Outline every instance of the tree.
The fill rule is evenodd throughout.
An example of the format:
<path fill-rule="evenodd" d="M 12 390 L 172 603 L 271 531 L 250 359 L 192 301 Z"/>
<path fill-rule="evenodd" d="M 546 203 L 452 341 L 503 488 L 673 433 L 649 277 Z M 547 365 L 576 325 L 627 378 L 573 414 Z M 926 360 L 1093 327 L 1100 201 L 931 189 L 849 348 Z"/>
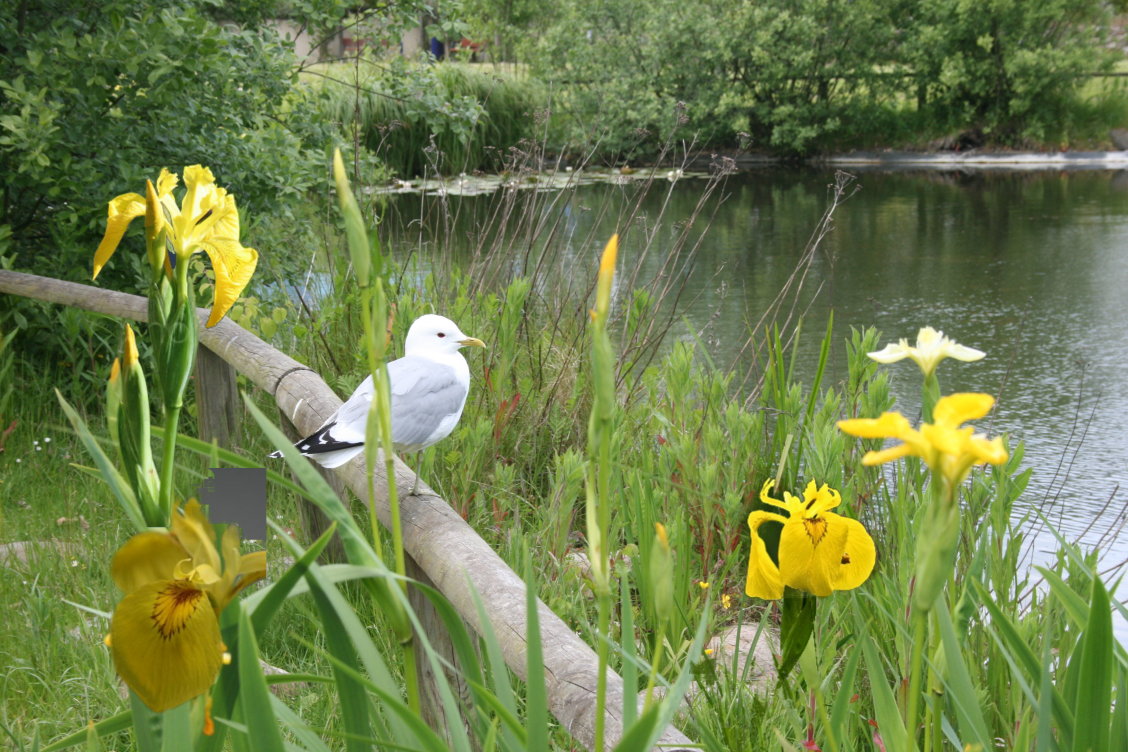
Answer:
<path fill-rule="evenodd" d="M 915 73 L 920 104 L 924 110 L 952 128 L 980 128 L 991 141 L 1011 142 L 1023 139 L 1041 140 L 1061 131 L 1071 98 L 1075 96 L 1084 74 L 1109 70 L 1115 57 L 1101 44 L 1111 8 L 1099 0 L 919 0 L 907 15 L 902 53 L 904 61 Z"/>

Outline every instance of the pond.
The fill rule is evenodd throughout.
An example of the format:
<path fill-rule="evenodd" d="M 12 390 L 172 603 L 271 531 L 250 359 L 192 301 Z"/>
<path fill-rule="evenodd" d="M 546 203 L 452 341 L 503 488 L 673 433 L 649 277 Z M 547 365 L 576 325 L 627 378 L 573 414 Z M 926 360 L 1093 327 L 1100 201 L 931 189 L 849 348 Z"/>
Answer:
<path fill-rule="evenodd" d="M 800 352 L 812 369 L 829 311 L 834 310 L 836 366 L 840 374 L 849 327 L 876 326 L 884 343 L 914 336 L 926 324 L 988 354 L 977 363 L 946 362 L 939 370 L 943 391 L 984 391 L 999 396 L 998 410 L 980 429 L 1026 443 L 1026 465 L 1034 470 L 1020 513 L 1042 510 L 1067 538 L 1101 550 L 1106 568 L 1128 559 L 1128 540 L 1118 535 L 1125 513 L 1125 488 L 1128 484 L 1128 299 L 1128 172 L 1108 170 L 856 170 L 798 294 L 808 321 Z M 685 282 L 678 319 L 669 336 L 700 339 L 718 364 L 743 367 L 749 330 L 792 276 L 831 198 L 834 169 L 769 169 L 731 174 L 707 196 L 708 181 L 691 173 L 663 174 L 642 192 L 630 180 L 604 179 L 563 192 L 551 184 L 533 214 L 563 240 L 558 274 L 593 268 L 603 241 L 632 213 L 637 223 L 624 238 L 620 253 L 623 266 L 651 238 L 650 255 L 639 265 L 637 283 L 662 274 Z M 475 259 L 505 251 L 511 265 L 534 264 L 537 235 L 527 222 L 514 222 L 506 238 L 492 237 L 481 229 L 506 210 L 505 187 L 498 191 L 466 190 L 463 195 L 400 195 L 391 200 L 392 227 L 416 228 L 391 239 L 427 252 L 428 243 L 454 244 L 450 251 Z M 897 406 L 911 418 L 919 411 L 919 374 L 908 360 L 891 367 Z M 1055 539 L 1034 522 L 1031 558 L 1036 564 L 1058 547 Z M 418 230 L 439 216 L 446 228 L 441 241 Z M 679 263 L 663 265 L 669 254 Z"/>

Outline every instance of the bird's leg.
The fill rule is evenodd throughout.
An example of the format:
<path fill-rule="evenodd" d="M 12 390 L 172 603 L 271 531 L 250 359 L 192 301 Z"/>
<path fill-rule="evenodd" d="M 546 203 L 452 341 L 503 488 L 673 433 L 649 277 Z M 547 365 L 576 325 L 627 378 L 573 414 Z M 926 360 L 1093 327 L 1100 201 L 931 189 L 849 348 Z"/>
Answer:
<path fill-rule="evenodd" d="M 423 451 L 414 452 L 413 459 L 413 463 L 415 475 L 415 479 L 410 496 L 417 496 L 420 477 L 420 469 L 423 457 Z"/>

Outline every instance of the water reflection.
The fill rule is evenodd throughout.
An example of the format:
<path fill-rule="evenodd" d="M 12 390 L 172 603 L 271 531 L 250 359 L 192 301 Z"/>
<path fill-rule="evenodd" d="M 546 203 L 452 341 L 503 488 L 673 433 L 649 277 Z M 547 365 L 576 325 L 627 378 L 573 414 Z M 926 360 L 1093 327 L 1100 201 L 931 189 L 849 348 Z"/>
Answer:
<path fill-rule="evenodd" d="M 1121 171 L 1043 172 L 898 172 L 858 171 L 855 193 L 839 208 L 800 297 L 811 323 L 805 351 L 813 364 L 819 335 L 832 308 L 836 323 L 835 363 L 840 373 L 848 327 L 878 326 L 885 340 L 914 336 L 920 326 L 931 325 L 989 356 L 974 364 L 945 364 L 939 372 L 944 391 L 983 390 L 998 395 L 1000 404 L 989 430 L 1027 443 L 1026 464 L 1035 470 L 1021 503 L 1048 513 L 1066 535 L 1092 545 L 1123 522 L 1120 486 L 1128 486 L 1128 450 L 1122 418 L 1128 411 L 1128 175 Z M 831 170 L 775 169 L 730 176 L 690 224 L 706 182 L 694 179 L 653 186 L 598 184 L 527 198 L 497 195 L 438 200 L 399 195 L 393 202 L 390 240 L 425 254 L 433 244 L 465 243 L 454 251 L 473 258 L 504 254 L 506 274 L 546 263 L 576 286 L 588 283 L 574 268 L 592 268 L 605 239 L 631 216 L 637 220 L 621 246 L 624 259 L 652 235 L 652 255 L 642 261 L 638 277 L 689 274 L 681 308 L 690 325 L 673 330 L 673 337 L 702 337 L 718 363 L 747 367 L 752 356 L 743 348 L 750 328 L 794 270 L 825 208 L 834 176 Z M 911 416 L 917 409 L 919 378 L 911 363 L 893 367 L 893 385 L 900 409 Z M 506 201 L 540 202 L 504 239 L 486 231 L 506 209 Z M 1128 558 L 1128 540 L 1104 540 L 1103 560 L 1109 565 Z M 1034 540 L 1036 550 L 1056 549 L 1056 542 L 1043 533 Z M 668 255 L 691 267 L 662 265 Z M 539 255 L 549 243 L 555 249 L 551 258 Z M 694 242 L 708 224 L 702 244 Z"/>

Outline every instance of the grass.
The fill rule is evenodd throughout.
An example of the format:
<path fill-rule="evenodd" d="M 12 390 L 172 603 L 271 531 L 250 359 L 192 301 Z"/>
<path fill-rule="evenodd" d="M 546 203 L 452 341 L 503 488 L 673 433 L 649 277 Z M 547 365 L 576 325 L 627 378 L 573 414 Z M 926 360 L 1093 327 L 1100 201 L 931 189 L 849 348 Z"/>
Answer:
<path fill-rule="evenodd" d="M 620 288 L 613 311 L 616 405 L 609 427 L 607 551 L 612 579 L 609 619 L 601 620 L 583 564 L 586 422 L 593 400 L 586 329 L 600 238 L 569 238 L 553 222 L 552 209 L 565 193 L 514 193 L 481 231 L 481 253 L 462 263 L 411 248 L 392 248 L 396 344 L 416 315 L 434 307 L 492 346 L 481 358 L 471 353 L 472 395 L 455 434 L 422 456 L 422 475 L 520 572 L 531 555 L 542 598 L 593 645 L 598 627 L 615 646 L 609 662 L 644 689 L 651 659 L 671 683 L 689 656 L 702 616 L 711 635 L 733 625 L 778 627 L 780 607 L 742 595 L 749 548 L 746 520 L 765 478 L 780 477 L 779 488 L 798 493 L 810 478 L 842 490 L 842 512 L 863 521 L 877 541 L 878 566 L 863 587 L 819 600 L 811 640 L 792 671 L 766 696 L 754 694 L 727 666 L 703 657 L 691 667 L 699 698 L 674 721 L 707 750 L 797 749 L 808 738 L 827 750 L 871 749 L 876 731 L 889 749 L 944 749 L 975 745 L 1025 749 L 1075 748 L 1103 722 L 1110 750 L 1128 733 L 1124 652 L 1106 628 L 1108 603 L 1092 573 L 1094 559 L 1066 545 L 1048 572 L 1029 572 L 1017 566 L 1024 540 L 1010 513 L 1027 480 L 1019 445 L 1006 466 L 975 471 L 964 492 L 959 555 L 921 651 L 925 661 L 921 732 L 905 730 L 905 683 L 914 650 L 909 615 L 916 553 L 928 501 L 926 473 L 912 460 L 880 469 L 861 466 L 861 445 L 835 428 L 842 416 L 874 416 L 891 407 L 887 372 L 864 356 L 886 341 L 877 331 L 841 331 L 825 321 L 800 327 L 787 290 L 766 312 L 755 333 L 753 366 L 745 371 L 718 369 L 686 343 L 659 349 L 679 291 L 656 282 Z M 100 642 L 106 624 L 63 599 L 109 611 L 117 596 L 105 572 L 109 556 L 129 533 L 103 485 L 65 463 L 86 461 L 70 434 L 52 429 L 49 449 L 35 427 L 62 424 L 49 386 L 56 379 L 18 363 L 13 381 L 24 385 L 13 409 L 20 424 L 1 457 L 4 541 L 63 537 L 75 553 L 41 555 L 0 581 L 5 602 L 27 604 L 0 625 L 0 658 L 6 665 L 0 723 L 17 748 L 53 738 L 122 709 L 111 664 Z M 356 295 L 339 291 L 321 305 L 290 313 L 277 341 L 350 390 L 363 374 Z M 293 597 L 258 637 L 264 659 L 287 670 L 330 676 L 323 608 Z M 334 749 L 343 747 L 348 712 L 331 688 L 313 682 L 283 700 Z M 634 280 L 647 247 L 647 226 L 626 201 L 616 221 L 623 231 L 618 279 Z M 385 622 L 361 587 L 344 587 L 348 601 L 394 671 L 399 653 Z M 799 339 L 814 337 L 850 364 L 841 383 L 826 383 L 821 367 L 796 364 Z M 352 280 L 343 243 L 327 215 L 319 264 L 345 292 Z M 675 564 L 668 584 L 651 578 L 656 521 L 666 526 Z M 275 487 L 268 502 L 270 519 L 300 535 L 296 500 Z M 457 203 L 437 195 L 427 210 L 438 241 Z M 272 448 L 248 421 L 239 449 L 254 461 Z M 182 462 L 181 488 L 190 487 L 203 460 Z M 273 568 L 290 555 L 276 538 L 268 545 Z M 709 191 L 724 183 L 722 174 L 703 193 L 700 221 L 707 225 Z M 674 611 L 663 617 L 658 589 L 669 586 Z M 552 729 L 552 749 L 573 748 L 563 731 Z M 592 262 L 575 265 L 564 252 L 572 243 Z M 677 253 L 691 255 L 698 236 L 687 232 Z M 576 273 L 553 278 L 546 269 L 572 263 Z M 504 238 L 517 235 L 523 244 L 504 256 Z M 56 521 L 82 516 L 90 527 Z M 507 262 L 520 252 L 528 260 L 519 267 Z"/>

